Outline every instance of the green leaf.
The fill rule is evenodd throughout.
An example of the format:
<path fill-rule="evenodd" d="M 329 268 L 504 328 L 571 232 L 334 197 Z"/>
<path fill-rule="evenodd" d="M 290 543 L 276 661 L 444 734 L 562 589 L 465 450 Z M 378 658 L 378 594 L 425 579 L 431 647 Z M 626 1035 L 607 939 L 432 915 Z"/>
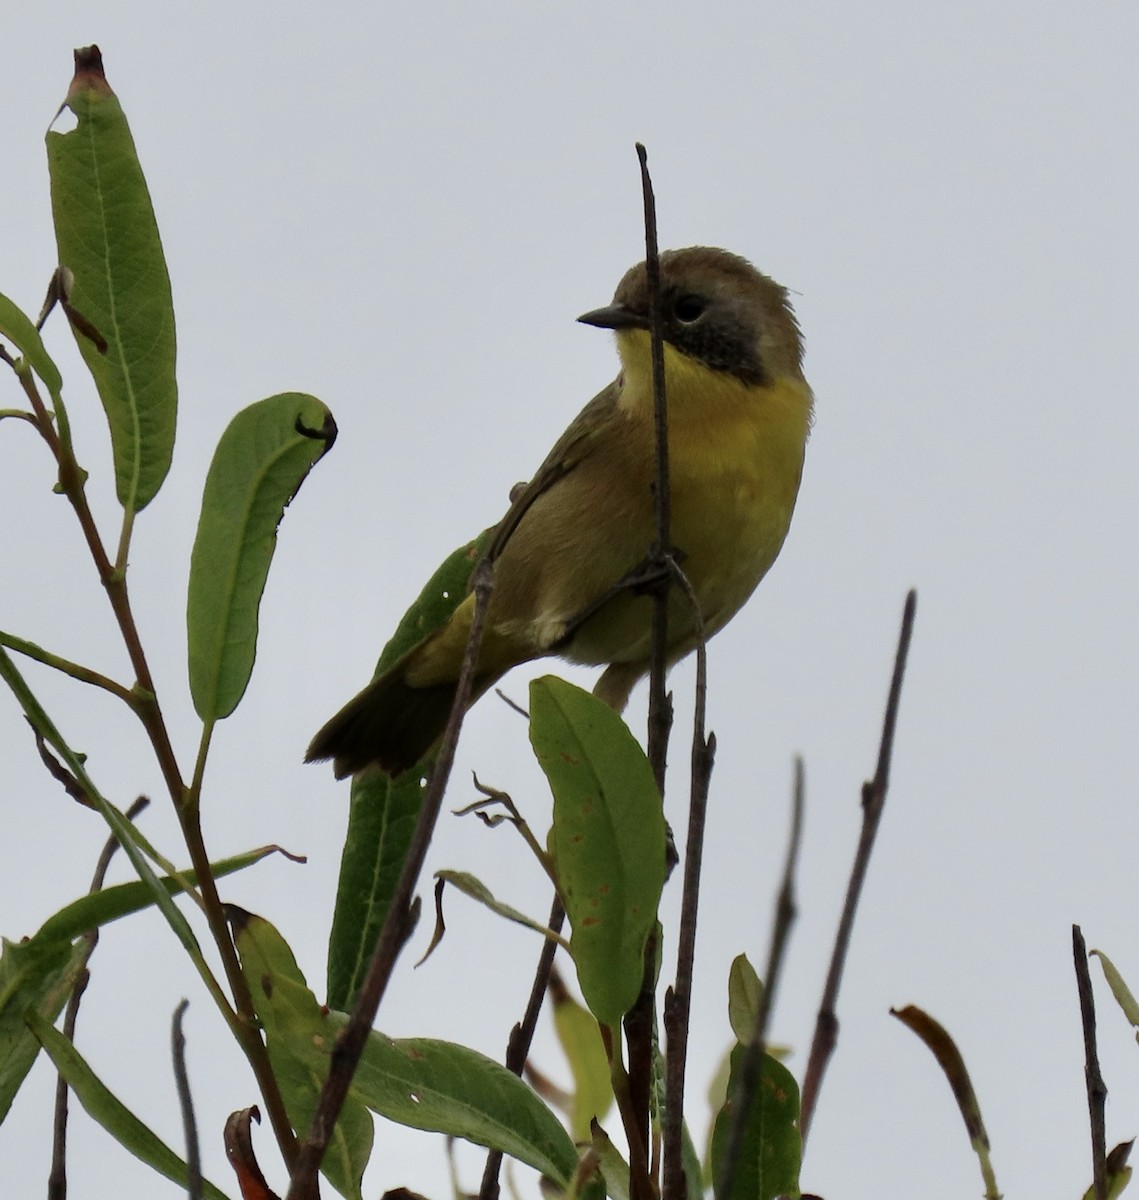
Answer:
<path fill-rule="evenodd" d="M 436 878 L 450 884 L 465 895 L 486 907 L 503 918 L 532 930 L 546 937 L 551 936 L 549 928 L 543 923 L 496 899 L 487 887 L 476 877 L 470 873 L 451 870 L 436 871 Z M 554 937 L 567 951 L 569 948 L 560 937 Z"/>
<path fill-rule="evenodd" d="M 150 197 L 123 109 L 102 74 L 101 63 L 78 69 L 65 102 L 77 119 L 77 127 L 65 133 L 49 132 L 46 139 L 53 212 L 60 264 L 74 273 L 70 304 L 107 342 L 107 353 L 101 354 L 89 338 L 77 332 L 77 343 L 95 382 L 110 425 L 118 500 L 130 512 L 141 510 L 157 493 L 169 469 L 176 432 L 175 329 L 169 278 Z"/>
<path fill-rule="evenodd" d="M 221 438 L 206 478 L 200 519 L 192 554 L 187 609 L 190 686 L 196 711 L 206 723 L 226 717 L 236 708 L 248 684 L 255 658 L 259 607 L 276 544 L 276 531 L 285 510 L 313 466 L 331 446 L 337 430 L 329 410 L 316 398 L 299 393 L 282 393 L 249 406 L 235 416 Z"/>
<path fill-rule="evenodd" d="M 62 1009 L 83 966 L 87 946 L 58 940 L 15 943 L 3 939 L 0 955 L 0 1122 L 4 1119 L 16 1094 L 39 1051 L 40 1045 L 27 1026 L 26 1016 L 29 1012 L 40 1013 L 51 1023 Z"/>
<path fill-rule="evenodd" d="M 1098 958 L 1106 980 L 1117 1003 L 1132 1026 L 1139 1028 L 1139 1003 L 1110 959 L 1100 950 L 1091 950 L 1090 955 Z M 1137 1040 L 1139 1040 L 1139 1033 L 1136 1033 Z"/>
<path fill-rule="evenodd" d="M 602 1024 L 615 1025 L 636 1000 L 643 980 L 645 943 L 654 925 L 665 874 L 666 838 L 661 799 L 647 758 L 619 716 L 592 695 L 552 675 L 532 681 L 530 690 L 531 740 L 555 798 L 549 846 L 572 931 L 571 945 L 582 993 L 591 1011 Z"/>
<path fill-rule="evenodd" d="M 68 941 L 86 932 L 148 907 L 156 902 L 148 885 L 139 880 L 102 889 L 78 899 L 49 917 L 31 940 L 37 943 Z M 277 846 L 267 846 L 212 863 L 210 868 L 213 878 L 218 879 L 245 869 L 278 850 Z M 182 895 L 182 887 L 177 879 L 167 876 L 157 880 L 170 896 Z M 188 867 L 181 875 L 191 886 L 197 883 L 197 873 Z"/>
<path fill-rule="evenodd" d="M 750 1042 L 754 1033 L 763 994 L 763 986 L 746 955 L 740 954 L 732 962 L 729 974 L 728 989 L 728 1005 L 729 1019 L 734 1035 L 740 1044 L 745 1045 Z"/>
<path fill-rule="evenodd" d="M 10 341 L 17 349 L 48 390 L 54 406 L 58 409 L 61 404 L 62 377 L 58 368 L 48 353 L 34 324 L 10 299 L 0 293 L 0 335 Z"/>
<path fill-rule="evenodd" d="M 682 1163 L 685 1174 L 686 1196 L 691 1200 L 703 1200 L 705 1188 L 702 1164 L 691 1135 L 687 1122 L 682 1125 Z"/>
<path fill-rule="evenodd" d="M 485 1147 L 498 1150 L 533 1167 L 564 1188 L 577 1168 L 577 1152 L 562 1125 L 528 1085 L 500 1064 L 469 1048 L 433 1039 L 390 1039 L 375 1031 L 370 1035 L 353 1087 L 353 1093 L 377 1113 L 403 1125 L 461 1137 Z"/>
<path fill-rule="evenodd" d="M 592 1121 L 603 1121 L 614 1100 L 609 1064 L 596 1018 L 573 998 L 560 981 L 551 980 L 552 1013 L 556 1035 L 570 1067 L 574 1082 L 572 1106 L 570 1115 L 571 1134 L 575 1142 L 581 1143 L 590 1140 Z"/>
<path fill-rule="evenodd" d="M 630 1178 L 630 1169 L 627 1162 L 602 1127 L 598 1123 L 591 1131 L 591 1147 L 597 1157 L 600 1171 L 604 1180 L 607 1194 L 612 1200 L 630 1200 L 629 1186 Z"/>
<path fill-rule="evenodd" d="M 497 1063 L 465 1047 L 428 1039 L 393 1040 L 372 1032 L 349 1092 L 349 1104 L 363 1105 L 400 1124 L 461 1137 L 490 1148 L 498 1149 L 538 1169 L 564 1187 L 576 1170 L 577 1152 L 559 1121 L 524 1082 Z M 233 909 L 237 945 L 259 1017 L 264 1025 L 269 1053 L 281 1082 L 291 1120 L 303 1087 L 314 1087 L 327 1076 L 332 1047 L 347 1017 L 321 1007 L 307 987 L 286 944 L 267 921 Z"/>
<path fill-rule="evenodd" d="M 28 1025 L 88 1114 L 129 1151 L 160 1174 L 183 1187 L 187 1187 L 189 1175 L 186 1163 L 116 1097 L 96 1075 L 71 1042 L 37 1012 L 28 1014 Z M 226 1200 L 225 1193 L 208 1181 L 202 1180 L 203 1194 L 213 1200 Z"/>
<path fill-rule="evenodd" d="M 333 1009 L 350 1009 L 361 984 L 400 875 L 422 802 L 423 782 L 434 757 L 430 755 L 417 770 L 407 772 L 394 781 L 382 772 L 363 772 L 352 780 L 348 828 L 344 846 L 328 953 L 327 974 L 328 1002 Z M 434 573 L 382 652 L 375 673 L 380 674 L 415 645 L 446 622 L 467 594 L 469 579 L 487 543 L 491 530 L 453 552 Z"/>
<path fill-rule="evenodd" d="M 1105 1172 L 1107 1186 L 1106 1193 L 1106 1200 L 1117 1200 L 1131 1180 L 1133 1170 L 1127 1164 L 1134 1139 L 1127 1142 L 1118 1144 L 1106 1155 Z M 1094 1181 L 1084 1194 L 1083 1200 L 1096 1200 Z"/>
<path fill-rule="evenodd" d="M 0 645 L 0 676 L 9 686 L 31 724 L 49 746 L 57 752 L 64 764 L 80 783 L 86 794 L 112 830 L 136 872 L 150 892 L 163 915 L 202 975 L 209 982 L 213 982 L 195 936 L 186 918 L 177 907 L 145 857 L 143 850 L 149 848 L 131 821 L 102 796 L 87 772 L 84 759 L 66 742 L 29 687 L 5 649 Z"/>
<path fill-rule="evenodd" d="M 795 1079 L 784 1066 L 769 1055 L 764 1055 L 757 1093 L 752 1099 L 731 1189 L 731 1200 L 769 1200 L 786 1195 L 799 1195 L 798 1177 L 801 1155 L 801 1139 L 797 1124 L 799 1113 L 799 1095 Z M 716 1116 L 712 1137 L 711 1160 L 713 1179 L 720 1179 L 729 1138 L 738 1080 L 747 1048 L 739 1045 L 732 1050 L 728 1100 Z"/>
<path fill-rule="evenodd" d="M 342 852 L 340 872 L 326 963 L 329 1006 L 344 1011 L 351 1007 L 360 988 L 402 870 L 422 802 L 423 778 L 419 771 L 411 771 L 394 780 L 381 772 L 366 772 L 353 777 L 347 832 Z"/>
<path fill-rule="evenodd" d="M 250 987 L 256 1012 L 263 1025 L 269 1055 L 292 1125 L 303 1137 L 308 1131 L 329 1066 L 328 1054 L 339 1030 L 328 1011 L 321 1007 L 309 989 L 287 943 L 268 921 L 232 906 L 227 909 L 243 970 Z M 342 1109 L 320 1169 L 341 1195 L 360 1200 L 362 1176 L 371 1154 L 374 1133 L 372 1116 L 350 1091 Z"/>

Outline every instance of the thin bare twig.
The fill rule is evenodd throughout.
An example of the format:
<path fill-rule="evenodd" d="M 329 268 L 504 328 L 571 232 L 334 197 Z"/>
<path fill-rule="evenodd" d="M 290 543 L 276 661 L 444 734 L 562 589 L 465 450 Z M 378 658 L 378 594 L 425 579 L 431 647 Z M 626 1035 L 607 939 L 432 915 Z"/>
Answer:
<path fill-rule="evenodd" d="M 660 269 L 654 194 L 644 145 L 636 143 L 643 197 L 654 414 L 655 458 L 654 504 L 654 542 L 649 554 L 650 563 L 661 575 L 653 590 L 647 753 L 657 784 L 663 799 L 672 708 L 665 686 L 668 661 L 668 606 L 671 583 L 670 513 L 667 405 L 660 306 Z M 656 1188 L 649 1174 L 649 1153 L 657 940 L 652 934 L 646 942 L 644 975 L 639 996 L 624 1018 L 624 1035 L 627 1046 L 628 1105 L 622 1110 L 630 1154 L 630 1200 L 655 1200 Z"/>
<path fill-rule="evenodd" d="M 77 461 L 68 438 L 61 437 L 41 397 L 30 372 L 21 372 L 18 378 L 36 416 L 37 428 L 57 463 L 59 490 L 66 496 L 76 516 L 96 569 L 109 601 L 136 676 L 136 694 L 133 706 L 149 736 L 170 794 L 177 807 L 183 802 L 185 789 L 158 702 L 148 663 L 133 616 L 124 572 L 117 570 L 108 555 L 85 495 L 86 474 Z"/>
<path fill-rule="evenodd" d="M 677 966 L 674 984 L 665 997 L 663 1022 L 666 1036 L 665 1107 L 663 1122 L 663 1195 L 666 1200 L 682 1200 L 688 1193 L 683 1165 L 683 1117 L 688 1038 L 703 846 L 710 781 L 716 746 L 715 734 L 705 735 L 707 688 L 707 659 L 702 617 L 697 598 L 686 576 L 677 568 L 678 581 L 688 597 L 697 638 L 697 661 L 689 811 L 678 940 Z"/>
<path fill-rule="evenodd" d="M 67 1193 L 66 1153 L 68 1120 L 69 1116 L 68 1103 L 69 1088 L 63 1076 L 58 1075 L 56 1085 L 54 1107 L 52 1160 L 49 1174 L 47 1192 L 48 1200 L 65 1200 Z M 69 998 L 63 1029 L 64 1036 L 73 1042 L 79 1005 L 91 977 L 86 965 L 81 970 Z M 94 932 L 88 935 L 88 960 L 98 936 Z"/>
<path fill-rule="evenodd" d="M 767 1023 L 774 1003 L 790 930 L 798 914 L 795 892 L 796 873 L 801 847 L 805 805 L 805 769 L 803 759 L 797 755 L 794 762 L 794 774 L 791 828 L 784 868 L 775 914 L 764 982 L 764 993 L 757 1018 L 757 1026 L 753 1040 L 762 1042 L 766 1036 Z"/>
<path fill-rule="evenodd" d="M 444 791 L 452 768 L 458 738 L 471 694 L 493 581 L 493 560 L 485 556 L 474 569 L 475 604 L 470 632 L 452 708 L 400 876 L 374 950 L 367 973 L 350 1016 L 333 1047 L 329 1072 L 322 1089 L 309 1129 L 292 1172 L 286 1200 L 308 1200 L 315 1192 L 316 1174 L 339 1115 L 397 959 L 413 927 L 413 896 L 441 809 Z"/>
<path fill-rule="evenodd" d="M 52 752 L 43 736 L 29 717 L 25 713 L 25 720 L 32 730 L 36 746 L 41 762 L 53 779 L 60 783 L 67 795 L 78 803 L 88 808 L 95 809 L 96 805 L 85 787 L 72 771 L 65 767 Z"/>
<path fill-rule="evenodd" d="M 509 696 L 501 687 L 495 687 L 494 692 L 502 702 L 521 716 L 528 721 L 530 717 L 528 710 Z"/>
<path fill-rule="evenodd" d="M 133 517 L 126 513 L 118 561 L 111 562 L 85 493 L 86 474 L 76 458 L 62 407 L 55 413 L 59 428 L 44 403 L 31 371 L 18 371 L 18 378 L 35 416 L 35 425 L 57 464 L 59 488 L 72 507 L 116 621 L 136 679 L 129 703 L 147 734 L 179 821 L 198 883 L 205 916 L 221 959 L 239 1021 L 231 1026 L 257 1080 L 269 1119 L 287 1165 L 293 1165 L 298 1147 L 264 1043 L 256 1026 L 251 994 L 236 953 L 209 864 L 209 858 L 202 835 L 197 790 L 186 787 L 179 768 L 132 609 L 125 570 L 126 539 Z"/>
<path fill-rule="evenodd" d="M 52 1161 L 48 1183 L 48 1200 L 65 1200 L 67 1193 L 66 1154 L 66 1141 L 68 1118 L 68 1086 L 61 1074 L 57 1079 L 54 1105 Z M 79 1006 L 89 981 L 88 963 L 99 939 L 98 929 L 94 928 L 85 935 L 87 944 L 80 973 L 67 1004 L 62 1031 L 69 1041 L 74 1042 Z M 117 838 L 113 836 L 107 839 L 97 861 L 89 891 L 93 893 L 101 890 L 111 861 L 119 846 Z M 139 796 L 128 809 L 126 815 L 128 820 L 134 821 L 150 803 L 148 796 Z"/>
<path fill-rule="evenodd" d="M 636 146 L 641 175 L 644 216 L 653 392 L 655 451 L 654 514 L 655 539 L 650 558 L 658 568 L 667 568 L 671 557 L 670 530 L 670 486 L 667 402 L 660 304 L 660 266 L 654 193 L 648 169 L 646 148 L 639 141 Z M 668 595 L 671 578 L 665 573 L 654 594 L 651 654 L 648 746 L 648 754 L 658 786 L 663 796 L 669 731 L 671 727 L 671 705 L 665 691 L 668 643 Z"/>
<path fill-rule="evenodd" d="M 0 632 L 0 645 L 47 665 L 82 682 L 87 683 L 107 691 L 118 698 L 134 711 L 137 705 L 137 697 L 133 691 L 104 675 L 82 665 L 53 654 L 39 646 L 16 636 Z"/>
<path fill-rule="evenodd" d="M 888 788 L 890 767 L 903 678 L 911 640 L 916 607 L 916 591 L 911 589 L 906 598 L 874 779 L 863 784 L 862 793 L 863 819 L 859 842 L 855 855 L 807 1065 L 802 1091 L 800 1130 L 805 1145 L 824 1072 L 837 1042 L 838 1024 L 836 1005 L 855 917 L 871 854 L 881 820 Z"/>
<path fill-rule="evenodd" d="M 187 1178 L 186 1188 L 188 1200 L 202 1200 L 203 1191 L 199 1140 L 185 1059 L 185 1039 L 183 1031 L 183 1019 L 190 1002 L 184 998 L 176 1008 L 172 1019 L 171 1043 L 174 1076 L 182 1115 L 186 1150 Z"/>
<path fill-rule="evenodd" d="M 1096 1200 L 1107 1200 L 1108 1192 L 1106 1157 L 1105 1106 L 1107 1091 L 1098 1060 L 1094 998 L 1087 962 L 1088 956 L 1080 925 L 1072 925 L 1072 940 L 1085 1052 L 1085 1075 L 1091 1132 L 1094 1194 Z"/>
<path fill-rule="evenodd" d="M 752 1105 L 756 1097 L 766 1050 L 766 1034 L 781 974 L 789 932 L 797 914 L 795 895 L 795 876 L 801 843 L 804 802 L 804 770 L 802 758 L 795 758 L 792 823 L 783 875 L 778 897 L 761 998 L 754 1026 L 741 1067 L 738 1083 L 731 1098 L 732 1118 L 726 1149 L 714 1191 L 715 1196 L 728 1197 L 731 1192 Z"/>
<path fill-rule="evenodd" d="M 521 1022 L 515 1025 L 510 1034 L 505 1059 L 505 1067 L 520 1077 L 526 1063 L 538 1019 L 548 987 L 556 951 L 556 942 L 551 938 L 546 938 L 540 954 L 527 1006 Z M 502 1151 L 492 1150 L 488 1154 L 480 1187 L 479 1200 L 499 1200 L 499 1177 L 503 1156 Z M 549 917 L 549 928 L 555 933 L 560 933 L 564 923 L 565 911 L 558 896 L 555 894 Z"/>

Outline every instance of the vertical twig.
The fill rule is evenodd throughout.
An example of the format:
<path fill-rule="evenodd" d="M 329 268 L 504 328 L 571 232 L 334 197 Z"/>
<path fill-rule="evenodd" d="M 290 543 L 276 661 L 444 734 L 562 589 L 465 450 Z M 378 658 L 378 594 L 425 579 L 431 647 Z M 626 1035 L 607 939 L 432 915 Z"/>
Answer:
<path fill-rule="evenodd" d="M 1088 967 L 1086 946 L 1080 926 L 1072 925 L 1072 939 L 1085 1051 L 1085 1075 L 1091 1131 L 1094 1195 L 1096 1200 L 1108 1200 L 1107 1184 L 1105 1110 L 1107 1091 L 1099 1065 L 1096 1038 L 1096 1022 L 1093 991 Z"/>
<path fill-rule="evenodd" d="M 65 1200 L 67 1193 L 66 1151 L 69 1110 L 68 1099 L 69 1087 L 60 1074 L 57 1078 L 54 1105 L 52 1159 L 49 1175 L 47 1192 L 48 1200 Z M 64 1037 L 73 1042 L 79 1005 L 90 979 L 89 970 L 84 965 L 77 979 L 69 998 L 63 1026 Z M 88 943 L 86 955 L 88 960 L 97 940 L 97 933 L 93 931 L 87 935 Z"/>
<path fill-rule="evenodd" d="M 798 914 L 795 892 L 796 873 L 801 846 L 805 806 L 805 770 L 803 758 L 795 756 L 792 804 L 792 819 L 783 875 L 778 896 L 764 983 L 764 994 L 762 998 L 753 1041 L 764 1042 L 767 1025 L 774 1002 L 786 952 L 786 946 L 790 930 Z"/>
<path fill-rule="evenodd" d="M 688 596 L 697 637 L 697 663 L 689 813 L 678 937 L 677 967 L 674 985 L 665 996 L 663 1021 L 666 1036 L 665 1103 L 663 1126 L 663 1200 L 682 1200 L 688 1193 L 683 1165 L 683 1117 L 687 1051 L 703 845 L 709 789 L 716 744 L 714 733 L 705 737 L 707 686 L 707 654 L 702 618 L 697 598 L 684 574 L 677 568 L 677 579 Z"/>
<path fill-rule="evenodd" d="M 906 599 L 886 711 L 875 777 L 862 786 L 862 827 L 836 937 L 803 1083 L 800 1124 L 801 1134 L 805 1145 L 823 1075 L 837 1041 L 838 1027 L 836 1004 L 856 913 L 871 854 L 881 820 L 888 788 L 890 767 L 902 683 L 911 640 L 916 607 L 916 591 L 910 590 Z"/>
<path fill-rule="evenodd" d="M 665 574 L 654 595 L 651 654 L 648 754 L 662 797 L 664 788 L 668 738 L 671 726 L 671 706 L 665 691 L 668 644 L 668 602 L 671 578 L 667 571 L 671 559 L 670 526 L 670 485 L 667 406 L 660 304 L 660 268 L 654 192 L 648 168 L 646 147 L 638 142 L 636 146 L 641 176 L 644 214 L 654 414 L 655 454 L 654 513 L 655 539 L 650 556 L 654 565 Z"/>
<path fill-rule="evenodd" d="M 801 842 L 805 789 L 803 760 L 797 756 L 795 763 L 792 822 L 783 875 L 778 897 L 761 998 L 754 1027 L 741 1068 L 737 1087 L 731 1097 L 732 1119 L 719 1177 L 715 1182 L 714 1195 L 721 1198 L 730 1196 L 751 1108 L 757 1094 L 766 1048 L 766 1034 L 782 969 L 789 932 L 797 914 L 795 895 L 795 877 Z"/>
<path fill-rule="evenodd" d="M 54 1107 L 52 1160 L 47 1188 L 48 1200 L 64 1200 L 67 1194 L 66 1143 L 68 1116 L 68 1086 L 61 1074 L 57 1079 Z M 89 982 L 88 964 L 99 939 L 98 928 L 93 928 L 85 936 L 87 942 L 82 968 L 67 1004 L 62 1031 L 69 1041 L 74 1042 L 78 1012 L 82 996 Z M 101 891 L 112 857 L 119 847 L 118 839 L 112 835 L 106 842 L 98 858 L 89 891 L 93 893 Z M 140 796 L 129 806 L 126 815 L 128 820 L 134 821 L 150 803 L 148 797 Z"/>
<path fill-rule="evenodd" d="M 38 391 L 31 371 L 20 371 L 19 380 L 35 416 L 35 425 L 58 465 L 58 486 L 72 507 L 115 618 L 136 678 L 131 706 L 147 734 L 180 823 L 197 881 L 207 921 L 218 951 L 239 1018 L 234 1032 L 257 1080 L 267 1112 L 284 1159 L 291 1169 L 296 1157 L 297 1144 L 263 1040 L 257 1030 L 251 996 L 223 913 L 201 831 L 197 797 L 190 795 L 181 775 L 132 609 L 124 565 L 111 562 L 85 495 L 86 474 L 76 459 L 69 435 L 62 438 Z"/>
<path fill-rule="evenodd" d="M 475 568 L 474 585 L 475 604 L 470 632 L 452 708 L 400 876 L 374 950 L 367 973 L 350 1016 L 333 1047 L 330 1066 L 309 1130 L 292 1171 L 286 1200 L 307 1200 L 315 1194 L 316 1175 L 339 1115 L 397 959 L 414 926 L 413 894 L 435 829 L 466 709 L 470 700 L 493 581 L 493 560 L 485 556 Z"/>
<path fill-rule="evenodd" d="M 182 1116 L 186 1150 L 188 1200 L 202 1200 L 203 1193 L 199 1142 L 196 1122 L 185 1059 L 185 1039 L 183 1031 L 183 1019 L 189 1004 L 188 999 L 183 999 L 176 1008 L 172 1019 L 171 1045 L 174 1076 Z"/>
<path fill-rule="evenodd" d="M 538 962 L 528 1003 L 521 1022 L 515 1025 L 508 1040 L 504 1065 L 516 1075 L 521 1076 L 526 1062 L 540 1012 L 549 982 L 557 946 L 553 938 L 546 938 Z M 497 1200 L 499 1193 L 499 1176 L 503 1155 L 501 1151 L 491 1150 L 488 1154 L 480 1187 L 479 1200 Z M 556 893 L 550 912 L 548 926 L 555 934 L 560 932 L 564 923 L 565 911 Z"/>
<path fill-rule="evenodd" d="M 648 758 L 663 799 L 669 734 L 672 720 L 671 704 L 665 690 L 668 650 L 668 608 L 670 585 L 670 511 L 666 390 L 660 312 L 660 270 L 654 195 L 644 145 L 635 144 L 640 168 L 644 213 L 650 340 L 652 363 L 655 447 L 654 518 L 655 534 L 650 553 L 651 566 L 661 574 L 653 593 L 648 734 Z M 625 1129 L 630 1145 L 630 1200 L 655 1200 L 655 1187 L 649 1173 L 649 1151 L 657 940 L 654 934 L 647 939 L 642 987 L 638 998 L 623 1020 L 627 1047 L 631 1126 Z"/>

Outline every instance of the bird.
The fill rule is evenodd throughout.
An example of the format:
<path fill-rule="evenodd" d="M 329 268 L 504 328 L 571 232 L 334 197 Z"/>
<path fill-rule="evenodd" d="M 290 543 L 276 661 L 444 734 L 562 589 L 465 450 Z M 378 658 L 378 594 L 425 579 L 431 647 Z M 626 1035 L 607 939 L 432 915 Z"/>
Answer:
<path fill-rule="evenodd" d="M 699 604 L 705 638 L 712 636 L 736 614 L 777 559 L 792 521 L 815 404 L 803 372 L 804 340 L 786 290 L 737 254 L 707 245 L 664 251 L 659 258 L 659 298 L 666 392 L 672 546 Z M 655 441 L 648 270 L 643 261 L 623 274 L 610 304 L 581 315 L 579 322 L 614 332 L 621 371 L 574 419 L 528 483 L 511 490 L 511 505 L 497 528 L 511 532 L 496 562 L 471 704 L 516 665 L 549 655 L 605 668 L 593 691 L 619 713 L 650 665 L 652 599 L 620 584 L 643 562 L 654 540 Z M 395 777 L 416 766 L 440 739 L 452 705 L 475 608 L 472 591 L 445 622 L 375 678 L 320 729 L 307 749 L 306 762 L 331 759 L 338 779 L 375 767 Z M 690 601 L 675 587 L 669 590 L 668 666 L 693 651 L 698 640 Z"/>

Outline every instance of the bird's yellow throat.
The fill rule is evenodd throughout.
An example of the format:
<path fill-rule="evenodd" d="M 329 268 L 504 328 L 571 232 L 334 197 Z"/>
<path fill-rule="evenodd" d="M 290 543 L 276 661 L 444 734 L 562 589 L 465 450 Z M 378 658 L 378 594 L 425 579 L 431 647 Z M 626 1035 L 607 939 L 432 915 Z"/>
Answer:
<path fill-rule="evenodd" d="M 813 396 L 803 377 L 781 375 L 761 384 L 750 384 L 726 372 L 714 370 L 666 343 L 663 348 L 668 419 L 670 471 L 672 486 L 682 488 L 686 479 L 705 481 L 721 473 L 736 477 L 741 486 L 749 481 L 763 484 L 771 499 L 786 505 L 788 522 L 801 475 L 805 446 L 813 419 Z M 647 330 L 621 330 L 616 337 L 623 375 L 618 405 L 633 420 L 653 421 L 651 343 Z"/>

